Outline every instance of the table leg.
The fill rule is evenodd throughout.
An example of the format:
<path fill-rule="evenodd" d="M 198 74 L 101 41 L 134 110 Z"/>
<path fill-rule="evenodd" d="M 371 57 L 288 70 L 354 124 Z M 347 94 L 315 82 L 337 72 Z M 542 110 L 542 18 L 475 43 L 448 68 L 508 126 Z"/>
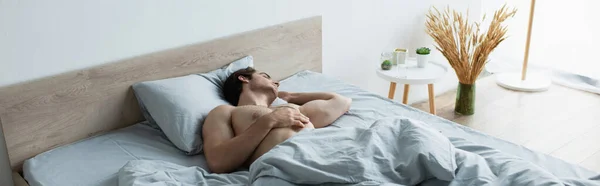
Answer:
<path fill-rule="evenodd" d="M 396 84 L 395 82 L 391 82 L 390 85 L 388 97 L 389 99 L 393 99 L 394 97 L 395 92 L 396 88 Z"/>
<path fill-rule="evenodd" d="M 434 115 L 436 114 L 435 103 L 434 86 L 433 84 L 428 84 L 429 101 L 430 113 Z"/>
<path fill-rule="evenodd" d="M 403 101 L 402 102 L 403 104 L 407 104 L 409 89 L 410 85 L 409 84 L 405 84 L 404 87 Z"/>

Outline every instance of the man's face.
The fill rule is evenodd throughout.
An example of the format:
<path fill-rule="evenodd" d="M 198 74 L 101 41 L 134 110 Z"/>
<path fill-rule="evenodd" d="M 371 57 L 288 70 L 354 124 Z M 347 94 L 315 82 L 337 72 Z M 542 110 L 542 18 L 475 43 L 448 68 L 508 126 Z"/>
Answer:
<path fill-rule="evenodd" d="M 272 80 L 270 76 L 266 73 L 262 72 L 258 72 L 260 73 L 256 73 L 252 74 L 252 79 L 248 81 L 252 90 L 269 90 L 273 92 L 277 95 L 279 84 L 278 82 Z"/>

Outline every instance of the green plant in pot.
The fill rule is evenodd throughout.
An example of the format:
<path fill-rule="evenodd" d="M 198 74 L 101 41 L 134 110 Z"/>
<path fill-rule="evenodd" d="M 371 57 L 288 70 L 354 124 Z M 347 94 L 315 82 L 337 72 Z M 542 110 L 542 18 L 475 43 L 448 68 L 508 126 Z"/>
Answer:
<path fill-rule="evenodd" d="M 495 12 L 487 31 L 483 32 L 480 29 L 481 23 L 474 22 L 470 22 L 461 13 L 449 8 L 441 12 L 435 7 L 431 9 L 427 15 L 426 30 L 436 43 L 436 49 L 440 51 L 455 71 L 459 81 L 456 98 L 455 112 L 464 115 L 472 115 L 475 111 L 475 84 L 479 75 L 483 70 L 488 60 L 489 55 L 500 43 L 506 39 L 507 27 L 502 23 L 507 19 L 512 17 L 516 14 L 516 9 L 510 10 L 505 5 Z"/>
<path fill-rule="evenodd" d="M 429 48 L 425 47 L 421 47 L 416 50 L 417 58 L 417 64 L 419 68 L 424 68 L 426 65 L 428 61 L 428 57 L 430 53 L 431 50 Z"/>
<path fill-rule="evenodd" d="M 392 62 L 389 60 L 384 60 L 381 64 L 382 71 L 383 70 L 390 70 L 392 67 Z"/>

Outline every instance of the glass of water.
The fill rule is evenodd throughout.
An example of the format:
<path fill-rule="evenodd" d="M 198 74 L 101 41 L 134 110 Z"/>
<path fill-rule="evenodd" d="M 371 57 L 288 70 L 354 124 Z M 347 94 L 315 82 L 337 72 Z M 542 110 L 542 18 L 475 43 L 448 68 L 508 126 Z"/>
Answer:
<path fill-rule="evenodd" d="M 396 51 L 397 55 L 396 53 L 397 58 L 396 61 L 397 61 L 397 65 L 396 69 L 397 69 L 398 78 L 407 78 L 408 69 L 407 71 L 408 66 L 407 53 L 402 51 Z"/>

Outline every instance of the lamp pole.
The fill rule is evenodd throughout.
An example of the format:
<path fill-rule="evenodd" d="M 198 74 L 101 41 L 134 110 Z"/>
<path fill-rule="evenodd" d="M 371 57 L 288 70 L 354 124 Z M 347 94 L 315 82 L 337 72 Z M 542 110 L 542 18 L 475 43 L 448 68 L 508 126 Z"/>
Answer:
<path fill-rule="evenodd" d="M 531 0 L 530 11 L 529 18 L 527 35 L 525 48 L 524 59 L 522 70 L 522 75 L 521 80 L 526 80 L 527 66 L 529 57 L 529 53 L 531 38 L 532 28 L 534 15 L 535 5 L 535 0 Z"/>
<path fill-rule="evenodd" d="M 529 59 L 529 54 L 531 41 L 532 29 L 535 6 L 535 0 L 531 0 L 531 2 L 529 18 L 527 34 L 525 46 L 525 53 L 521 73 L 514 72 L 514 73 L 509 72 L 505 73 L 498 73 L 496 76 L 497 84 L 502 87 L 509 89 L 519 91 L 534 92 L 547 91 L 551 85 L 551 80 L 548 76 L 543 73 L 531 73 L 527 74 L 528 65 Z"/>

